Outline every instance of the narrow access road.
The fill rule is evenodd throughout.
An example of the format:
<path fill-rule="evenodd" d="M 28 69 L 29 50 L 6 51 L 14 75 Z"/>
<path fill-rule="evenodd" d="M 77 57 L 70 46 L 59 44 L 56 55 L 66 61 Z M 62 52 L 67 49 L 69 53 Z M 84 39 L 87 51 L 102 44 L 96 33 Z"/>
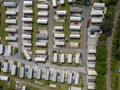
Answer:
<path fill-rule="evenodd" d="M 53 41 L 53 32 L 52 34 L 54 27 L 54 9 L 52 5 L 52 0 L 48 1 L 50 2 L 49 9 L 49 31 L 48 29 L 49 34 L 48 47 L 48 54 L 49 56 L 48 63 L 51 63 L 52 61 L 52 55 Z"/>
<path fill-rule="evenodd" d="M 114 24 L 113 28 L 112 29 L 112 33 L 110 37 L 108 37 L 107 42 L 107 53 L 108 51 L 107 56 L 107 69 L 106 80 L 106 84 L 107 90 L 111 90 L 111 80 L 110 73 L 110 69 L 111 65 L 110 67 L 111 61 L 111 57 L 112 47 L 113 41 L 112 43 L 114 36 L 114 34 L 117 23 L 118 17 L 120 13 L 120 0 L 118 0 L 118 2 L 116 8 L 114 20 L 113 24 Z"/>
<path fill-rule="evenodd" d="M 87 19 L 89 18 L 91 9 L 91 6 L 87 6 L 85 7 L 84 7 L 82 16 L 84 16 L 84 21 L 82 23 L 82 31 L 83 35 L 82 36 L 82 59 L 81 66 L 85 67 L 87 73 L 87 40 L 88 36 L 87 27 Z M 87 75 L 83 75 L 84 83 L 84 89 L 82 90 L 87 90 Z"/>
<path fill-rule="evenodd" d="M 19 12 L 18 21 L 18 52 L 16 56 L 19 58 L 21 58 L 22 46 L 22 37 L 21 39 L 22 31 L 22 16 L 23 12 L 22 14 L 23 10 L 23 0 L 19 0 L 18 3 L 19 10 L 18 14 Z"/>

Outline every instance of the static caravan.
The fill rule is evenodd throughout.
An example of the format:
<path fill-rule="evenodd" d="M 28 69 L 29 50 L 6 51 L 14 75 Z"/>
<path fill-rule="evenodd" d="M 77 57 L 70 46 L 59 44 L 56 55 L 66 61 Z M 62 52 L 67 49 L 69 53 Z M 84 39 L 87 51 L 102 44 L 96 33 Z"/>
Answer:
<path fill-rule="evenodd" d="M 50 74 L 50 70 L 48 68 L 45 73 L 45 80 L 49 80 Z"/>
<path fill-rule="evenodd" d="M 22 29 L 24 31 L 32 31 L 32 27 L 27 26 L 23 26 Z"/>
<path fill-rule="evenodd" d="M 25 39 L 30 39 L 30 41 L 32 37 L 31 36 L 31 35 L 26 34 L 22 34 L 22 38 Z"/>
<path fill-rule="evenodd" d="M 58 46 L 65 46 L 65 42 L 63 41 L 55 41 L 55 45 Z"/>
<path fill-rule="evenodd" d="M 76 72 L 75 77 L 74 84 L 77 85 L 79 84 L 79 79 L 80 75 L 77 73 Z"/>
<path fill-rule="evenodd" d="M 52 81 L 55 82 L 57 81 L 57 72 L 56 69 L 53 73 L 52 77 Z"/>
<path fill-rule="evenodd" d="M 100 18 L 94 17 L 91 18 L 91 23 L 94 24 L 99 24 L 103 22 L 102 16 L 101 18 L 99 17 Z"/>
<path fill-rule="evenodd" d="M 32 23 L 33 21 L 33 19 L 32 18 L 28 18 L 24 17 L 23 16 L 22 21 L 28 23 Z"/>
<path fill-rule="evenodd" d="M 38 62 L 45 62 L 46 60 L 46 58 L 44 57 L 35 57 L 35 61 Z"/>
<path fill-rule="evenodd" d="M 100 16 L 103 17 L 104 15 L 103 11 L 101 10 L 92 10 L 90 14 L 92 16 L 98 16 L 96 17 Z"/>
<path fill-rule="evenodd" d="M 23 5 L 26 6 L 32 6 L 33 2 L 31 1 L 23 1 Z"/>
<path fill-rule="evenodd" d="M 23 46 L 26 47 L 31 47 L 32 45 L 32 43 L 27 42 L 23 42 Z"/>
<path fill-rule="evenodd" d="M 71 73 L 68 73 L 67 83 L 70 84 L 72 83 L 72 75 L 74 75 L 70 72 Z"/>
<path fill-rule="evenodd" d="M 6 2 L 5 0 L 4 5 L 6 7 L 16 7 L 16 3 L 14 2 Z"/>
<path fill-rule="evenodd" d="M 11 71 L 11 75 L 16 75 L 17 73 L 17 66 L 16 65 L 12 65 Z"/>
<path fill-rule="evenodd" d="M 42 70 L 43 69 L 38 68 L 37 70 L 36 79 L 40 79 L 41 78 Z"/>
<path fill-rule="evenodd" d="M 67 13 L 67 11 L 65 10 L 57 10 L 56 13 L 58 16 L 65 16 Z"/>
<path fill-rule="evenodd" d="M 60 4 L 64 4 L 65 3 L 64 0 L 60 0 Z"/>
<path fill-rule="evenodd" d="M 63 70 L 61 73 L 60 71 L 60 82 L 64 82 L 65 76 L 65 74 Z"/>
<path fill-rule="evenodd" d="M 33 78 L 33 74 L 34 70 L 33 68 L 28 68 L 28 72 L 27 75 L 28 79 L 32 79 Z"/>
<path fill-rule="evenodd" d="M 25 68 L 24 67 L 20 67 L 20 72 L 19 76 L 20 78 L 24 78 L 25 74 Z"/>
<path fill-rule="evenodd" d="M 37 4 L 37 8 L 40 9 L 44 10 L 42 9 L 48 9 L 48 5 L 46 4 Z"/>
<path fill-rule="evenodd" d="M 81 17 L 70 16 L 70 21 L 80 22 L 81 21 Z"/>
<path fill-rule="evenodd" d="M 57 31 L 63 31 L 63 26 L 56 26 L 53 28 Z"/>
<path fill-rule="evenodd" d="M 48 15 L 48 11 L 38 11 L 38 16 L 45 17 L 49 16 Z"/>
<path fill-rule="evenodd" d="M 105 6 L 105 3 L 94 3 L 93 6 L 94 9 L 100 10 L 104 10 Z"/>
<path fill-rule="evenodd" d="M 46 55 L 47 54 L 46 50 L 36 50 L 36 54 Z"/>
<path fill-rule="evenodd" d="M 7 76 L 0 76 L 0 80 L 3 81 L 8 81 L 9 79 L 9 77 Z"/>
<path fill-rule="evenodd" d="M 54 53 L 53 63 L 54 61 L 55 63 L 58 62 L 58 54 L 56 53 Z"/>
<path fill-rule="evenodd" d="M 46 40 L 48 39 L 48 35 L 44 34 L 37 34 L 36 37 L 37 39 L 41 39 Z"/>
<path fill-rule="evenodd" d="M 81 27 L 82 26 L 70 26 L 70 30 L 76 31 L 80 31 Z"/>
<path fill-rule="evenodd" d="M 4 56 L 8 56 L 12 55 L 12 53 L 13 49 L 11 45 L 6 45 L 5 48 Z"/>
<path fill-rule="evenodd" d="M 78 52 L 76 55 L 75 63 L 78 64 L 80 63 L 80 54 Z"/>
<path fill-rule="evenodd" d="M 3 44 L 0 44 L 0 54 L 3 54 L 4 50 L 3 52 L 4 48 Z"/>
<path fill-rule="evenodd" d="M 15 33 L 17 32 L 17 29 L 15 28 L 5 28 L 5 30 L 6 32 Z"/>
<path fill-rule="evenodd" d="M 30 60 L 31 58 L 27 50 L 26 49 L 22 49 L 22 51 L 25 56 L 27 60 Z"/>
<path fill-rule="evenodd" d="M 72 63 L 72 57 L 73 59 L 72 55 L 73 54 L 68 54 L 68 63 Z"/>
<path fill-rule="evenodd" d="M 16 15 L 16 11 L 6 11 L 6 13 L 5 11 L 6 15 Z"/>
<path fill-rule="evenodd" d="M 40 24 L 48 24 L 48 19 L 37 19 L 37 23 Z"/>
<path fill-rule="evenodd" d="M 17 23 L 16 19 L 7 19 L 6 18 L 5 23 L 10 24 L 17 24 Z"/>
<path fill-rule="evenodd" d="M 33 10 L 23 10 L 23 14 L 28 15 L 29 15 L 33 14 Z"/>
<path fill-rule="evenodd" d="M 65 55 L 62 53 L 60 56 L 60 62 L 63 63 L 65 62 Z"/>
<path fill-rule="evenodd" d="M 56 34 L 55 32 L 54 37 L 57 39 L 64 39 L 65 37 L 65 35 L 63 34 Z"/>
<path fill-rule="evenodd" d="M 80 39 L 80 35 L 78 34 L 70 34 L 70 38 L 73 39 Z"/>
<path fill-rule="evenodd" d="M 57 0 L 52 0 L 53 7 L 57 7 Z"/>
<path fill-rule="evenodd" d="M 13 36 L 5 36 L 5 40 L 10 41 L 17 41 L 17 37 Z"/>
<path fill-rule="evenodd" d="M 46 47 L 47 45 L 47 43 L 45 42 L 36 42 L 36 46 L 39 47 Z"/>
<path fill-rule="evenodd" d="M 5 73 L 9 72 L 9 63 L 8 62 L 4 62 L 3 65 L 3 69 L 2 67 L 3 72 L 7 72 Z"/>

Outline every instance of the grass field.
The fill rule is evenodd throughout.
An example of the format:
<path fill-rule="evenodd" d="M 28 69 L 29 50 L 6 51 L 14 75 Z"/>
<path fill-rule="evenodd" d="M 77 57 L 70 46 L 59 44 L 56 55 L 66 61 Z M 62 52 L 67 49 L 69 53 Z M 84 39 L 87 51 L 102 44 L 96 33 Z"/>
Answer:
<path fill-rule="evenodd" d="M 34 19 L 33 23 L 33 27 L 32 40 L 32 46 L 33 44 L 32 51 L 33 56 L 35 53 L 36 47 L 36 43 L 37 39 L 36 38 L 36 34 L 38 29 L 37 18 L 38 17 L 37 14 L 38 10 L 37 9 L 37 2 L 34 2 L 33 12 L 34 11 L 33 21 Z"/>
<path fill-rule="evenodd" d="M 7 34 L 7 32 L 5 32 L 5 27 L 7 27 L 7 25 L 5 23 L 6 16 L 5 13 L 5 8 L 2 2 L 1 4 L 1 9 L 0 7 L 1 16 L 0 23 L 1 21 L 0 25 L 1 23 L 0 28 L 0 38 L 2 43 L 6 43 L 5 38 L 5 37 Z"/>

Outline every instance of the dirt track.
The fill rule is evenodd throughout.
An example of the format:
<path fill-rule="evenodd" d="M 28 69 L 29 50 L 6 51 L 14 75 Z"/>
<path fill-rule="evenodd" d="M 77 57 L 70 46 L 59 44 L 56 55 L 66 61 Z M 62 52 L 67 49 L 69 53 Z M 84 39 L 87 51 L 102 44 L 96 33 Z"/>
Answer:
<path fill-rule="evenodd" d="M 111 90 L 111 82 L 110 71 L 111 57 L 112 47 L 113 41 L 112 43 L 114 36 L 115 28 L 117 24 L 118 17 L 120 13 L 120 0 L 118 0 L 118 2 L 116 8 L 114 20 L 113 25 L 114 23 L 113 29 L 112 27 L 112 32 L 111 36 L 107 39 L 107 53 L 108 51 L 107 56 L 107 71 L 106 80 L 106 84 L 107 90 Z"/>

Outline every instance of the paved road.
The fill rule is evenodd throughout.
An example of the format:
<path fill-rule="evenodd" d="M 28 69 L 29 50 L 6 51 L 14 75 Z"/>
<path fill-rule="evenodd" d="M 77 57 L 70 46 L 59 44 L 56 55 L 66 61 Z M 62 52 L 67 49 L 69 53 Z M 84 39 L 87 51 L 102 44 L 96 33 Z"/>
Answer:
<path fill-rule="evenodd" d="M 110 67 L 111 63 L 111 55 L 112 47 L 113 41 L 112 43 L 114 36 L 114 34 L 117 23 L 118 17 L 120 13 L 120 0 L 119 0 L 116 7 L 115 15 L 113 24 L 114 24 L 113 28 L 112 29 L 112 34 L 109 38 L 108 36 L 107 43 L 107 53 L 108 51 L 107 56 L 107 71 L 106 80 L 106 84 L 107 90 L 111 90 L 111 79 L 110 75 L 111 77 L 110 73 L 110 69 L 111 65 Z"/>
<path fill-rule="evenodd" d="M 48 47 L 48 53 L 49 57 L 48 62 L 52 62 L 52 55 L 53 41 L 53 32 L 52 34 L 54 27 L 54 10 L 52 4 L 52 0 L 50 0 L 49 11 L 49 34 Z"/>
<path fill-rule="evenodd" d="M 49 67 L 47 68 L 53 68 L 67 70 L 80 72 L 82 74 L 86 74 L 86 72 L 85 67 L 74 67 L 60 66 L 47 64 L 40 64 L 42 63 L 36 64 L 32 62 L 30 62 L 26 60 L 14 57 L 10 56 L 12 57 L 5 57 L 5 59 L 11 60 L 25 64 L 32 66 L 36 66 L 37 65 L 42 68 L 43 67 L 47 67 L 45 68 Z M 2 60 L 1 58 L 0 60 Z"/>
<path fill-rule="evenodd" d="M 17 57 L 20 58 L 21 58 L 22 46 L 22 40 L 21 36 L 22 32 L 22 16 L 23 6 L 22 2 L 23 4 L 23 0 L 18 0 L 19 13 L 18 24 L 18 50 Z"/>
<path fill-rule="evenodd" d="M 90 14 L 91 8 L 92 7 L 88 6 L 84 8 L 82 16 L 84 16 L 84 21 L 82 23 L 82 29 L 83 33 L 82 42 L 82 60 L 83 60 L 81 64 L 81 66 L 85 67 L 87 72 L 87 41 L 88 37 L 87 26 L 87 19 L 88 19 Z M 87 75 L 85 76 L 83 76 L 84 82 L 84 90 L 87 90 Z"/>

